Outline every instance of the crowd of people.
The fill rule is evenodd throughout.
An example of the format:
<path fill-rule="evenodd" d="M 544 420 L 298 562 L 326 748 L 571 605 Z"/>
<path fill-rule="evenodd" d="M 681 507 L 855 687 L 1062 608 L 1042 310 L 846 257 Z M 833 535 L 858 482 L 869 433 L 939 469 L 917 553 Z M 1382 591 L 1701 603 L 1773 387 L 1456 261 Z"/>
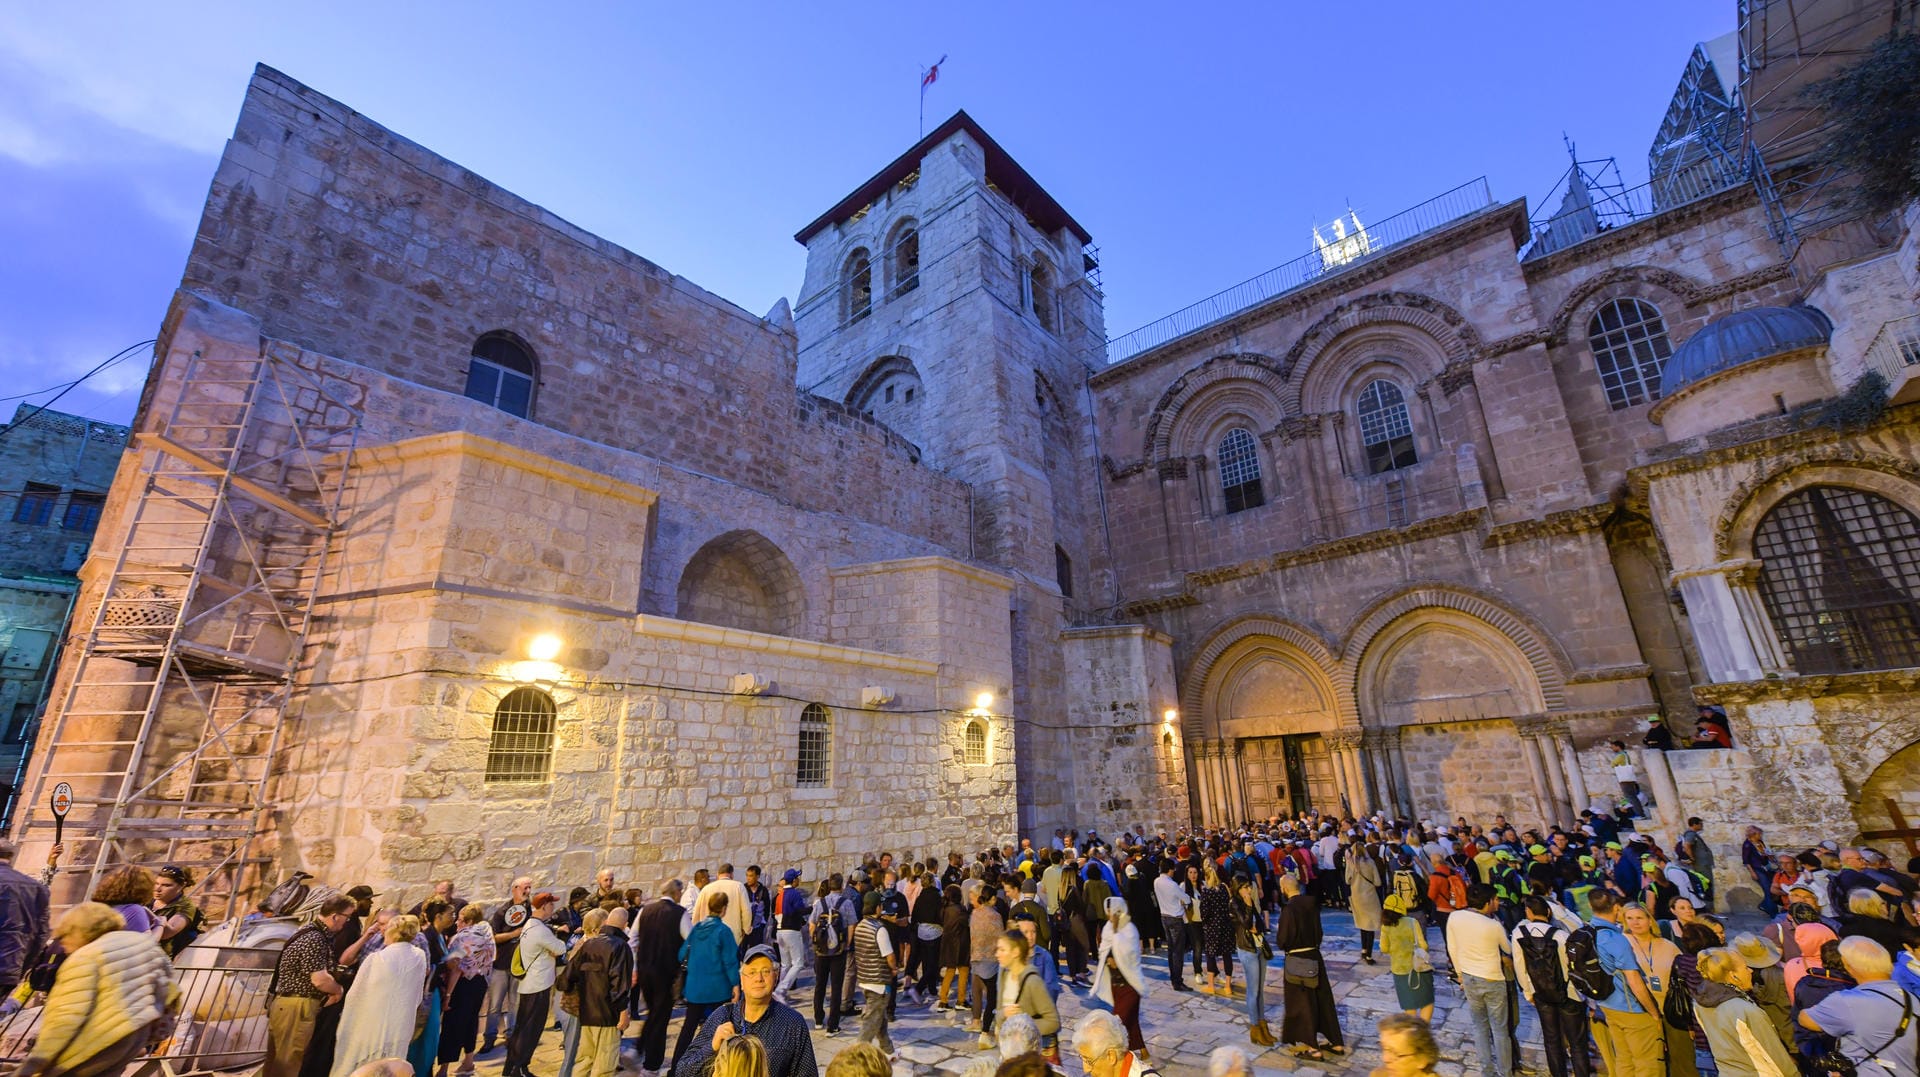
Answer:
<path fill-rule="evenodd" d="M 1522 1001 L 1536 1010 L 1550 1077 L 1590 1077 L 1596 1052 L 1607 1075 L 1694 1077 L 1707 1066 L 1727 1074 L 1920 1077 L 1920 906 L 1912 869 L 1896 871 L 1877 850 L 1828 843 L 1781 853 L 1750 827 L 1739 842 L 1740 863 L 1766 897 L 1764 926 L 1733 932 L 1716 912 L 1714 848 L 1697 817 L 1665 847 L 1630 816 L 1588 812 L 1576 826 L 1521 831 L 1497 815 L 1487 826 L 1305 816 L 1232 828 L 1104 837 L 1073 832 L 929 858 L 879 852 L 815 881 L 801 867 L 698 870 L 647 895 L 602 869 L 592 886 L 541 889 L 524 876 L 493 906 L 463 899 L 448 881 L 405 910 L 363 885 L 321 900 L 281 951 L 269 988 L 266 1077 L 349 1077 L 376 1063 L 420 1077 L 465 1077 L 479 1057 L 502 1049 L 504 1077 L 527 1077 L 544 1034 L 560 1032 L 561 1077 L 609 1077 L 624 1065 L 647 1076 L 813 1077 L 815 1030 L 834 1037 L 856 1016 L 858 1045 L 837 1057 L 882 1070 L 897 1056 L 890 1029 L 902 1005 L 965 1024 L 990 1064 L 1013 1074 L 1059 1072 L 1064 1039 L 1095 1077 L 1139 1077 L 1152 1072 L 1140 999 L 1155 989 L 1210 994 L 1243 1009 L 1248 1043 L 1334 1064 L 1350 1053 L 1324 952 L 1323 909 L 1347 910 L 1362 964 L 1386 961 L 1401 1014 L 1380 1029 L 1385 1073 L 1409 1077 L 1438 1057 L 1430 1027 L 1441 978 L 1452 982 L 1483 1073 L 1521 1073 L 1516 1027 Z M 0 848 L 0 980 L 14 1006 L 40 997 L 47 1012 L 24 1074 L 134 1058 L 165 1031 L 178 1001 L 168 959 L 202 929 L 183 870 L 122 867 L 49 927 L 45 884 L 11 870 L 11 847 Z M 1084 992 L 1088 1013 L 1069 1031 L 1058 1000 L 1064 990 Z M 1226 1048 L 1215 1061 L 1221 1074 L 1246 1068 L 1246 1051 Z M 1145 974 L 1149 954 L 1164 954 L 1166 981 Z"/>

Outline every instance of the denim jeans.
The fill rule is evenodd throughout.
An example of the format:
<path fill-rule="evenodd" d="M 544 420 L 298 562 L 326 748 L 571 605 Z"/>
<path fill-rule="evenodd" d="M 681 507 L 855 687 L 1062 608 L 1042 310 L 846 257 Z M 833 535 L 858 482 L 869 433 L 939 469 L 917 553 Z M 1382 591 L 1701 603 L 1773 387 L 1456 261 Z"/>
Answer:
<path fill-rule="evenodd" d="M 1476 1050 L 1483 1063 L 1483 1071 L 1491 1077 L 1509 1077 L 1512 1071 L 1513 1060 L 1508 1032 L 1509 998 L 1505 981 L 1484 979 L 1462 973 L 1460 979 L 1468 1006 L 1472 1034 Z"/>
<path fill-rule="evenodd" d="M 1242 950 L 1238 950 L 1240 961 L 1245 971 L 1246 981 L 1246 1007 L 1249 1024 L 1257 1024 L 1264 1021 L 1264 975 L 1267 967 L 1257 954 Z"/>

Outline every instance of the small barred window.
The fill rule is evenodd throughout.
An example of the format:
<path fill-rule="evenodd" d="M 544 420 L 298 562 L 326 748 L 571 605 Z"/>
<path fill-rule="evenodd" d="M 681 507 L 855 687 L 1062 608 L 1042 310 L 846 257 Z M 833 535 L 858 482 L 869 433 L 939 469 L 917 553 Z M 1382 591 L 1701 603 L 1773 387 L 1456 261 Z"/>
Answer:
<path fill-rule="evenodd" d="M 800 720 L 796 777 L 798 786 L 804 788 L 820 788 L 829 785 L 831 766 L 832 721 L 830 711 L 823 704 L 811 703 L 804 707 Z"/>
<path fill-rule="evenodd" d="M 1222 438 L 1218 453 L 1219 471 L 1227 513 L 1234 513 L 1264 504 L 1264 494 L 1256 444 L 1251 434 L 1245 428 L 1233 428 Z"/>
<path fill-rule="evenodd" d="M 1655 306 L 1637 298 L 1619 298 L 1611 301 L 1597 310 L 1589 324 L 1589 342 L 1594 354 L 1596 367 L 1611 407 L 1618 410 L 1659 399 L 1661 370 L 1672 350 L 1661 313 Z"/>
<path fill-rule="evenodd" d="M 485 780 L 489 782 L 545 782 L 550 776 L 554 739 L 556 709 L 551 697 L 539 689 L 523 687 L 509 692 L 496 707 L 486 765 Z"/>
<path fill-rule="evenodd" d="M 967 766 L 985 766 L 988 762 L 988 752 L 989 734 L 986 724 L 979 720 L 973 720 L 968 723 L 965 732 L 964 761 Z"/>

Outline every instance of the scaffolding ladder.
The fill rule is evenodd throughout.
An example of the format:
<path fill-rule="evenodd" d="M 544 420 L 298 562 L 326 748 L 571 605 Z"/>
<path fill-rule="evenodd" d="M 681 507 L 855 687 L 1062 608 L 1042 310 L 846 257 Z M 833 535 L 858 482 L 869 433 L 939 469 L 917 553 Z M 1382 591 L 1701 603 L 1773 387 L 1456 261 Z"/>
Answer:
<path fill-rule="evenodd" d="M 289 705 L 294 702 L 318 586 L 335 532 L 361 415 L 319 376 L 288 357 L 215 351 L 169 357 L 158 377 L 154 411 L 166 420 L 133 438 L 140 459 L 136 495 L 122 502 L 120 541 L 105 579 L 90 587 L 75 616 L 79 646 L 69 650 L 20 834 L 32 841 L 52 838 L 48 799 L 58 782 L 72 786 L 72 807 L 64 822 L 65 853 L 53 889 L 57 905 L 84 899 L 107 871 L 124 864 L 175 864 L 195 872 L 194 897 L 210 916 L 227 912 L 269 860 L 260 847 L 274 824 L 270 784 Z"/>

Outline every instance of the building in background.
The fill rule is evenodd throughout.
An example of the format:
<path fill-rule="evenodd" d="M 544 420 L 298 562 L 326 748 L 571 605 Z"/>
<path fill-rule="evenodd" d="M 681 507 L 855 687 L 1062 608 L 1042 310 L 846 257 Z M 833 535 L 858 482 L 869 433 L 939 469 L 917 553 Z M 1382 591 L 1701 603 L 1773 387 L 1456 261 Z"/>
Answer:
<path fill-rule="evenodd" d="M 23 404 L 0 433 L 0 547 L 0 800 L 5 806 L 0 825 L 11 819 L 17 772 L 35 731 L 34 726 L 78 583 L 77 572 L 86 559 L 116 469 L 127 442 L 129 428 Z"/>

